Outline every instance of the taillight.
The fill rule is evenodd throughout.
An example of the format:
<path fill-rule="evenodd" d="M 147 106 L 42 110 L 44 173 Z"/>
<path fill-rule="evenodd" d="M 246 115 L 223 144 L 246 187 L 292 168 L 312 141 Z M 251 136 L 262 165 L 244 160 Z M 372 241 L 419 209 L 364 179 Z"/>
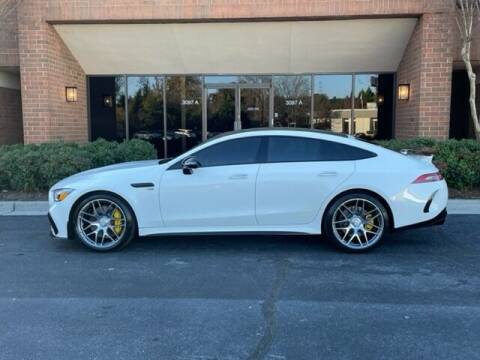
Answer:
<path fill-rule="evenodd" d="M 439 181 L 443 180 L 443 177 L 440 172 L 435 172 L 437 173 L 430 173 L 424 174 L 420 176 L 413 181 L 414 184 L 423 183 L 425 183 Z"/>

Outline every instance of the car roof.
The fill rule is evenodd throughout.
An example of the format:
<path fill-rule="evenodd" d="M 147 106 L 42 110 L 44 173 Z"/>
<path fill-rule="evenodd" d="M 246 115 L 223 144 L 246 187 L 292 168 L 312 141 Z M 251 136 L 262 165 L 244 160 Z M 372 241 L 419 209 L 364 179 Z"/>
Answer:
<path fill-rule="evenodd" d="M 222 133 L 211 138 L 208 140 L 216 140 L 225 137 L 233 135 L 247 133 L 260 134 L 263 132 L 270 132 L 274 131 L 277 132 L 286 132 L 284 133 L 295 131 L 295 132 L 304 133 L 322 134 L 327 135 L 335 136 L 343 138 L 350 138 L 346 134 L 323 130 L 303 128 L 293 128 L 271 127 L 263 127 L 261 128 L 255 128 L 238 130 L 227 132 Z"/>

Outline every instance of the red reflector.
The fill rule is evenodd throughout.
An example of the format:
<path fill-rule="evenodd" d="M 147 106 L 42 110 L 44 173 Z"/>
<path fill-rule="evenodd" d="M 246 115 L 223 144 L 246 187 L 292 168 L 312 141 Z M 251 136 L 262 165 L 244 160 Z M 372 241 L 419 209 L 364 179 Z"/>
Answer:
<path fill-rule="evenodd" d="M 413 183 L 425 183 L 439 181 L 443 180 L 443 176 L 439 173 L 441 172 L 437 172 L 435 173 L 430 173 L 424 174 L 418 177 Z"/>

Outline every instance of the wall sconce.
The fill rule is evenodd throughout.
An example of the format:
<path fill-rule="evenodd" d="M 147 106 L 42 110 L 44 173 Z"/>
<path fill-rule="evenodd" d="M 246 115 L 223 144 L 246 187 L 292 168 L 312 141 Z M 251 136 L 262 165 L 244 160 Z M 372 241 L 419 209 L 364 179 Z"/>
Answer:
<path fill-rule="evenodd" d="M 383 105 L 384 103 L 384 96 L 382 95 L 378 95 L 377 98 L 377 104 L 379 105 Z"/>
<path fill-rule="evenodd" d="M 409 100 L 410 96 L 410 85 L 408 84 L 400 84 L 398 87 L 398 99 L 401 100 L 405 100 L 403 101 Z"/>
<path fill-rule="evenodd" d="M 66 102 L 77 102 L 77 88 L 75 87 L 67 87 L 66 86 L 65 91 Z"/>
<path fill-rule="evenodd" d="M 104 95 L 103 98 L 103 103 L 104 107 L 109 107 L 109 108 L 113 107 L 113 100 L 111 95 Z"/>

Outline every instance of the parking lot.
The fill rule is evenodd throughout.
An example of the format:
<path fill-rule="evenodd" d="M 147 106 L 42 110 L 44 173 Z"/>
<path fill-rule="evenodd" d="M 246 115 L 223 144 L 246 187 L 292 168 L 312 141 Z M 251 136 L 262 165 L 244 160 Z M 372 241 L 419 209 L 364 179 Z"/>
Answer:
<path fill-rule="evenodd" d="M 444 226 L 395 233 L 381 246 L 369 254 L 353 255 L 337 252 L 315 236 L 187 236 L 139 239 L 123 251 L 104 254 L 93 253 L 75 242 L 50 240 L 46 217 L 0 217 L 0 359 L 190 359 L 194 360 L 227 359 L 420 359 L 480 359 L 480 215 L 451 215 Z"/>

